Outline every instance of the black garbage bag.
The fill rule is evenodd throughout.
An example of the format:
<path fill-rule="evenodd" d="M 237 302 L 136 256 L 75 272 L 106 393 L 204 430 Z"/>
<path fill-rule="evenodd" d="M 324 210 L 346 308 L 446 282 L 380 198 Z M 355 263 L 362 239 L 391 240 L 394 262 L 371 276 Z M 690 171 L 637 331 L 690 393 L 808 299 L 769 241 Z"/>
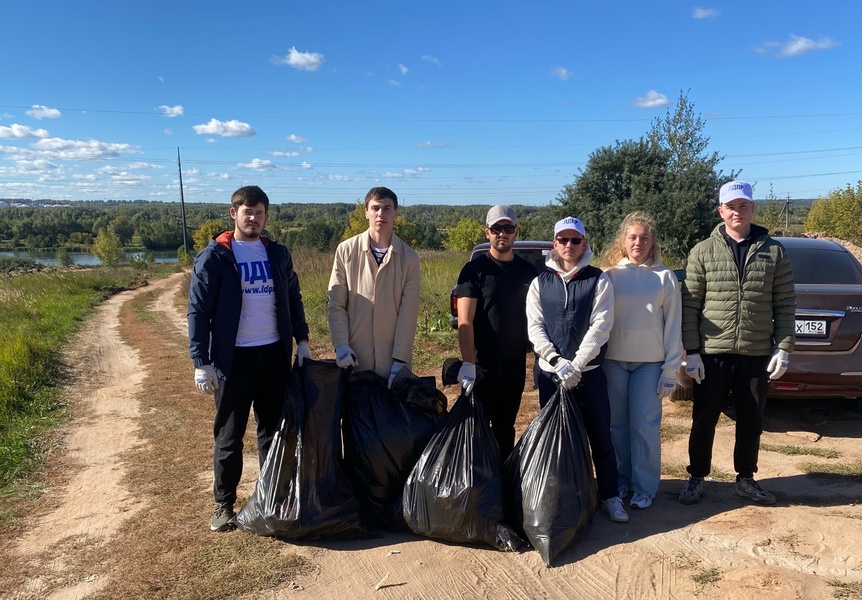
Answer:
<path fill-rule="evenodd" d="M 527 428 L 504 464 L 508 498 L 507 517 L 511 526 L 520 527 L 526 538 L 539 553 L 547 567 L 562 552 L 567 549 L 591 522 L 597 505 L 597 492 L 587 437 L 580 411 L 573 393 L 561 386 Z"/>
<path fill-rule="evenodd" d="M 396 376 L 391 390 L 387 388 L 387 380 L 371 371 L 354 372 L 348 379 L 347 398 L 342 427 L 345 460 L 360 502 L 361 513 L 367 521 L 391 530 L 406 530 L 401 508 L 401 496 L 406 479 L 430 439 L 446 415 L 446 396 L 435 387 L 412 373 L 405 366 Z"/>
<path fill-rule="evenodd" d="M 503 463 L 498 445 L 480 403 L 471 395 L 462 394 L 455 403 L 441 427 L 429 442 L 410 474 L 404 487 L 403 504 L 403 516 L 410 530 L 422 536 L 459 543 L 484 542 L 500 550 L 515 550 L 524 542 L 508 526 L 502 523 L 504 516 L 503 491 Z"/>
<path fill-rule="evenodd" d="M 345 380 L 342 370 L 332 361 L 316 361 L 305 359 L 303 367 L 293 364 L 281 425 L 270 447 L 252 496 L 236 516 L 239 528 L 255 534 L 291 539 L 340 539 L 373 537 L 377 533 L 360 521 L 358 500 L 341 457 L 340 421 Z"/>

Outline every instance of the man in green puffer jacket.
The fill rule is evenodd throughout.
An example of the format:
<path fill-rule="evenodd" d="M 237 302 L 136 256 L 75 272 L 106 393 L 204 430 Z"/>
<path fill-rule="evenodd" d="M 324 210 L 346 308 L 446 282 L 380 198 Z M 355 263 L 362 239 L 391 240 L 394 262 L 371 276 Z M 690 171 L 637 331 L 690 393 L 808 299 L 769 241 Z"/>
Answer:
<path fill-rule="evenodd" d="M 776 498 L 755 481 L 763 416 L 770 380 L 779 379 L 786 370 L 795 342 L 795 294 L 792 270 L 784 247 L 768 235 L 768 230 L 751 222 L 754 206 L 751 184 L 741 181 L 730 181 L 720 188 L 718 211 L 723 220 L 707 239 L 697 244 L 689 254 L 682 290 L 682 336 L 687 355 L 685 372 L 694 379 L 693 419 L 689 443 L 689 481 L 678 497 L 682 504 L 696 504 L 703 494 L 703 480 L 710 472 L 715 429 L 722 410 L 730 397 L 735 408 L 736 428 L 734 455 L 737 494 L 760 504 L 773 504 Z"/>

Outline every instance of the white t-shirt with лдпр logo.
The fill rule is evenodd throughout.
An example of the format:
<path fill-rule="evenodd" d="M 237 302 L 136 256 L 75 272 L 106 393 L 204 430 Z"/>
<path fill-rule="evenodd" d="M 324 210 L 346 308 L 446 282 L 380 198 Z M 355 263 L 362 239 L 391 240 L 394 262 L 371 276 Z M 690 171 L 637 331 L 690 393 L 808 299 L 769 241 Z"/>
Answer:
<path fill-rule="evenodd" d="M 232 248 L 237 264 L 241 281 L 242 297 L 242 307 L 235 345 L 239 347 L 251 347 L 274 343 L 280 339 L 277 324 L 276 303 L 271 272 L 266 249 L 261 239 L 251 242 L 232 240 Z"/>

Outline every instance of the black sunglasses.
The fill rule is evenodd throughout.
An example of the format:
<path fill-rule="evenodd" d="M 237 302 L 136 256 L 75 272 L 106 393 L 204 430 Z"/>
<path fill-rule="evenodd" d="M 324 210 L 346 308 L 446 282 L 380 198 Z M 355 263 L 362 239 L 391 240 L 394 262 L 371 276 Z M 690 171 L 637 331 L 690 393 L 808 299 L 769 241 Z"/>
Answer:
<path fill-rule="evenodd" d="M 583 242 L 584 238 L 574 237 L 559 237 L 555 239 L 559 243 L 564 246 L 571 242 L 574 245 L 579 245 Z"/>
<path fill-rule="evenodd" d="M 491 232 L 498 235 L 504 232 L 507 234 L 513 234 L 516 229 L 516 225 L 507 224 L 505 225 L 494 225 L 488 228 Z"/>

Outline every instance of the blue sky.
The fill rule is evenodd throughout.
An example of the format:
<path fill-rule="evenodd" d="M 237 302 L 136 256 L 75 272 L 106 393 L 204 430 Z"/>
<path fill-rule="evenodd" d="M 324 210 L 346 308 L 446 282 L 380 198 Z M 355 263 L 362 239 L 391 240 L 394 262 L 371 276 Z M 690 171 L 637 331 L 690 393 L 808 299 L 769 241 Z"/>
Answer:
<path fill-rule="evenodd" d="M 0 45 L 0 198 L 105 199 L 179 201 L 177 149 L 181 152 L 186 202 L 226 202 L 239 185 L 259 184 L 274 202 L 353 202 L 377 184 L 391 187 L 405 204 L 551 204 L 596 149 L 647 134 L 655 117 L 662 117 L 684 91 L 706 122 L 711 149 L 725 156 L 721 168 L 755 184 L 755 197 L 811 198 L 862 180 L 862 80 L 859 76 L 862 3 L 852 0 L 687 3 L 674 1 L 560 2 L 463 1 L 411 2 L 161 1 L 8 1 L 0 9 L 4 24 Z"/>

